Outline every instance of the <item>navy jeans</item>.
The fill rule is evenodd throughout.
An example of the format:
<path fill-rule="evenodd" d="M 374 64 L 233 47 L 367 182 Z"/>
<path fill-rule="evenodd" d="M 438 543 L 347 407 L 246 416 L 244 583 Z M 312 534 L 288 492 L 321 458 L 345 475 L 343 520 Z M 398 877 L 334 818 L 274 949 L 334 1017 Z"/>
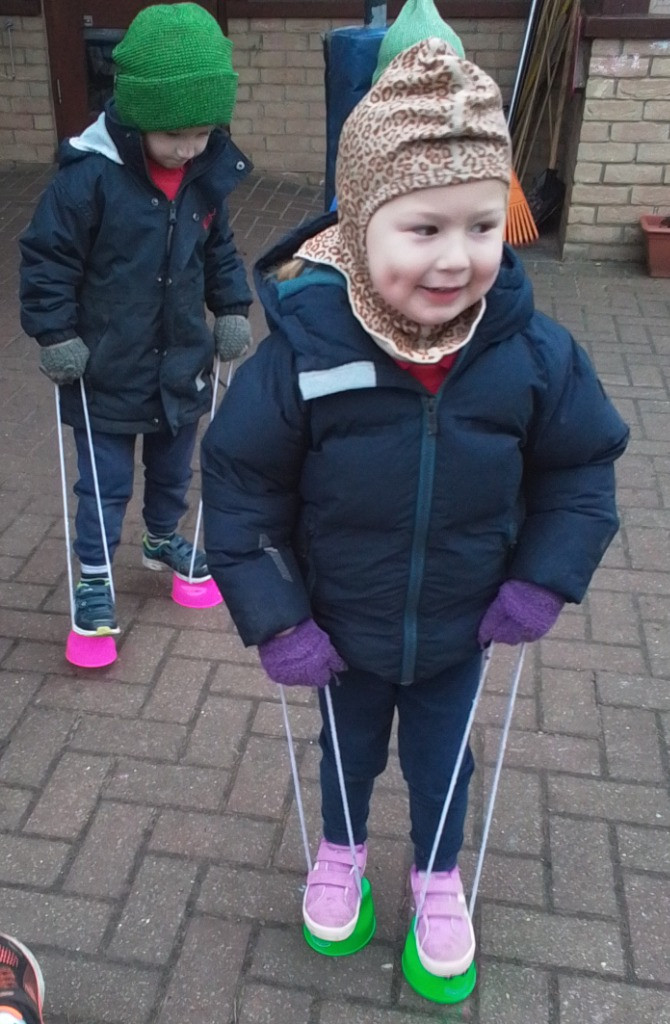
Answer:
<path fill-rule="evenodd" d="M 349 670 L 341 674 L 339 683 L 330 686 L 354 838 L 357 844 L 366 841 L 368 811 L 374 780 L 385 769 L 394 711 L 398 709 L 398 750 L 401 769 L 409 790 L 411 833 L 417 869 L 423 870 L 427 867 L 441 813 L 481 671 L 481 656 L 477 655 L 431 679 L 405 686 L 388 683 L 372 674 Z M 319 740 L 322 752 L 320 771 L 324 837 L 335 844 L 349 845 L 323 691 L 318 691 L 323 724 Z M 460 771 L 434 865 L 435 870 L 449 870 L 455 866 L 463 840 L 463 830 L 467 809 L 468 784 L 474 768 L 474 759 L 468 745 Z"/>
<path fill-rule="evenodd" d="M 197 427 L 196 423 L 182 427 L 174 437 L 170 431 L 142 434 L 142 455 L 144 467 L 144 500 L 143 515 L 147 529 L 153 536 L 166 536 L 174 532 L 181 517 L 187 509 L 186 496 L 192 476 L 191 463 L 195 446 Z M 120 541 L 124 515 L 133 491 L 136 435 L 114 434 L 92 431 L 92 437 L 108 547 L 111 559 Z M 105 562 L 86 431 L 75 428 L 74 433 L 78 456 L 79 479 L 73 489 L 79 500 L 75 519 L 76 537 L 74 549 L 81 563 L 90 566 L 103 566 Z"/>

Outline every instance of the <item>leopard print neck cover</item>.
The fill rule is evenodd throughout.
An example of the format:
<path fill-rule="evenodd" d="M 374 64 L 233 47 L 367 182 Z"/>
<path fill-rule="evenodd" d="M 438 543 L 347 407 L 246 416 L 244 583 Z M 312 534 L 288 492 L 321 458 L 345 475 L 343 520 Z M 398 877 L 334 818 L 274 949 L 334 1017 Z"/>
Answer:
<path fill-rule="evenodd" d="M 493 80 L 477 66 L 457 56 L 446 41 L 431 37 L 402 52 L 389 65 L 367 95 L 356 106 L 341 129 L 336 170 L 338 223 L 305 242 L 295 255 L 310 261 L 335 267 L 346 277 L 353 313 L 378 344 L 396 358 L 419 363 L 434 363 L 466 344 L 486 308 L 483 299 L 449 322 L 428 329 L 411 321 L 385 303 L 374 290 L 367 270 L 366 231 L 373 213 L 387 201 L 415 190 L 496 178 L 509 185 L 511 166 L 511 147 L 499 89 Z"/>

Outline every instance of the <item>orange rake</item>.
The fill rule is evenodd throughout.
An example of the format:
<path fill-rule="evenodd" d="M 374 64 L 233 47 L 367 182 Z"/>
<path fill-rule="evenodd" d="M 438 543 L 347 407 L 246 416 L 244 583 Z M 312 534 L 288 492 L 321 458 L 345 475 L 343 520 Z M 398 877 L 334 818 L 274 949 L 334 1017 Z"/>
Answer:
<path fill-rule="evenodd" d="M 506 222 L 505 227 L 505 240 L 513 246 L 518 246 L 531 243 L 538 238 L 539 234 L 528 203 L 516 173 L 512 170 Z"/>
<path fill-rule="evenodd" d="M 538 238 L 538 231 L 516 172 L 512 167 L 505 232 L 505 240 L 512 245 L 528 244 Z M 541 10 L 541 0 L 531 0 L 530 9 L 511 98 L 507 115 L 508 124 L 511 132 L 513 131 L 523 79 L 526 70 L 531 43 L 536 26 L 536 19 Z"/>

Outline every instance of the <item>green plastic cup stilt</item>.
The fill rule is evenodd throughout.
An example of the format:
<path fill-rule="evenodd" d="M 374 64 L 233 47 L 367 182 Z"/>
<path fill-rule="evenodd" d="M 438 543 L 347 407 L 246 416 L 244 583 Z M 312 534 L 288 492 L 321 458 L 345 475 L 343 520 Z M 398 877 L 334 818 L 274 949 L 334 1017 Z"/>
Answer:
<path fill-rule="evenodd" d="M 303 934 L 306 941 L 311 948 L 322 955 L 334 957 L 346 956 L 357 952 L 367 945 L 373 937 L 376 927 L 376 921 L 370 883 L 367 879 L 363 877 L 361 885 L 362 893 L 361 904 L 358 919 L 353 932 L 348 938 L 340 941 L 331 941 L 318 938 L 311 933 L 305 925 L 303 925 Z"/>
<path fill-rule="evenodd" d="M 409 931 L 402 956 L 402 966 L 405 977 L 410 986 L 420 995 L 426 999 L 439 1004 L 456 1004 L 466 999 L 474 989 L 476 981 L 476 967 L 474 961 L 465 973 L 457 976 L 446 978 L 435 975 L 426 970 L 419 959 L 416 941 L 414 917 Z"/>

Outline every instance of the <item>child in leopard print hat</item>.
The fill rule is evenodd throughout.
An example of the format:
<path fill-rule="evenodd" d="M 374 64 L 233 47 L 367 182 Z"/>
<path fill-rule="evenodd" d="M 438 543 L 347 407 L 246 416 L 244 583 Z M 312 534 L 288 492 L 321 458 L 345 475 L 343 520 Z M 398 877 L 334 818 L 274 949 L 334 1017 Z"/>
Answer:
<path fill-rule="evenodd" d="M 323 719 L 320 741 L 323 835 L 304 895 L 303 916 L 311 934 L 326 941 L 344 940 L 354 931 L 361 905 L 352 856 L 363 873 L 367 855 L 367 818 L 374 780 L 385 768 L 394 713 L 398 713 L 398 754 L 410 797 L 413 896 L 418 900 L 487 644 L 536 641 L 552 627 L 565 601 L 579 602 L 617 527 L 613 463 L 625 448 L 628 430 L 603 392 L 589 359 L 566 330 L 534 309 L 531 285 L 516 254 L 503 243 L 511 146 L 497 86 L 481 69 L 456 54 L 449 42 L 431 37 L 398 54 L 349 117 L 342 132 L 337 165 L 338 212 L 299 229 L 258 262 L 257 283 L 272 332 L 239 371 L 202 444 L 206 557 L 245 645 L 257 645 L 266 674 L 276 683 L 317 687 Z M 473 960 L 475 943 L 458 867 L 473 759 L 469 749 L 462 764 L 418 921 L 418 956 L 429 973 L 445 977 L 462 974 Z M 331 684 L 355 848 L 348 841 L 323 688 Z"/>

